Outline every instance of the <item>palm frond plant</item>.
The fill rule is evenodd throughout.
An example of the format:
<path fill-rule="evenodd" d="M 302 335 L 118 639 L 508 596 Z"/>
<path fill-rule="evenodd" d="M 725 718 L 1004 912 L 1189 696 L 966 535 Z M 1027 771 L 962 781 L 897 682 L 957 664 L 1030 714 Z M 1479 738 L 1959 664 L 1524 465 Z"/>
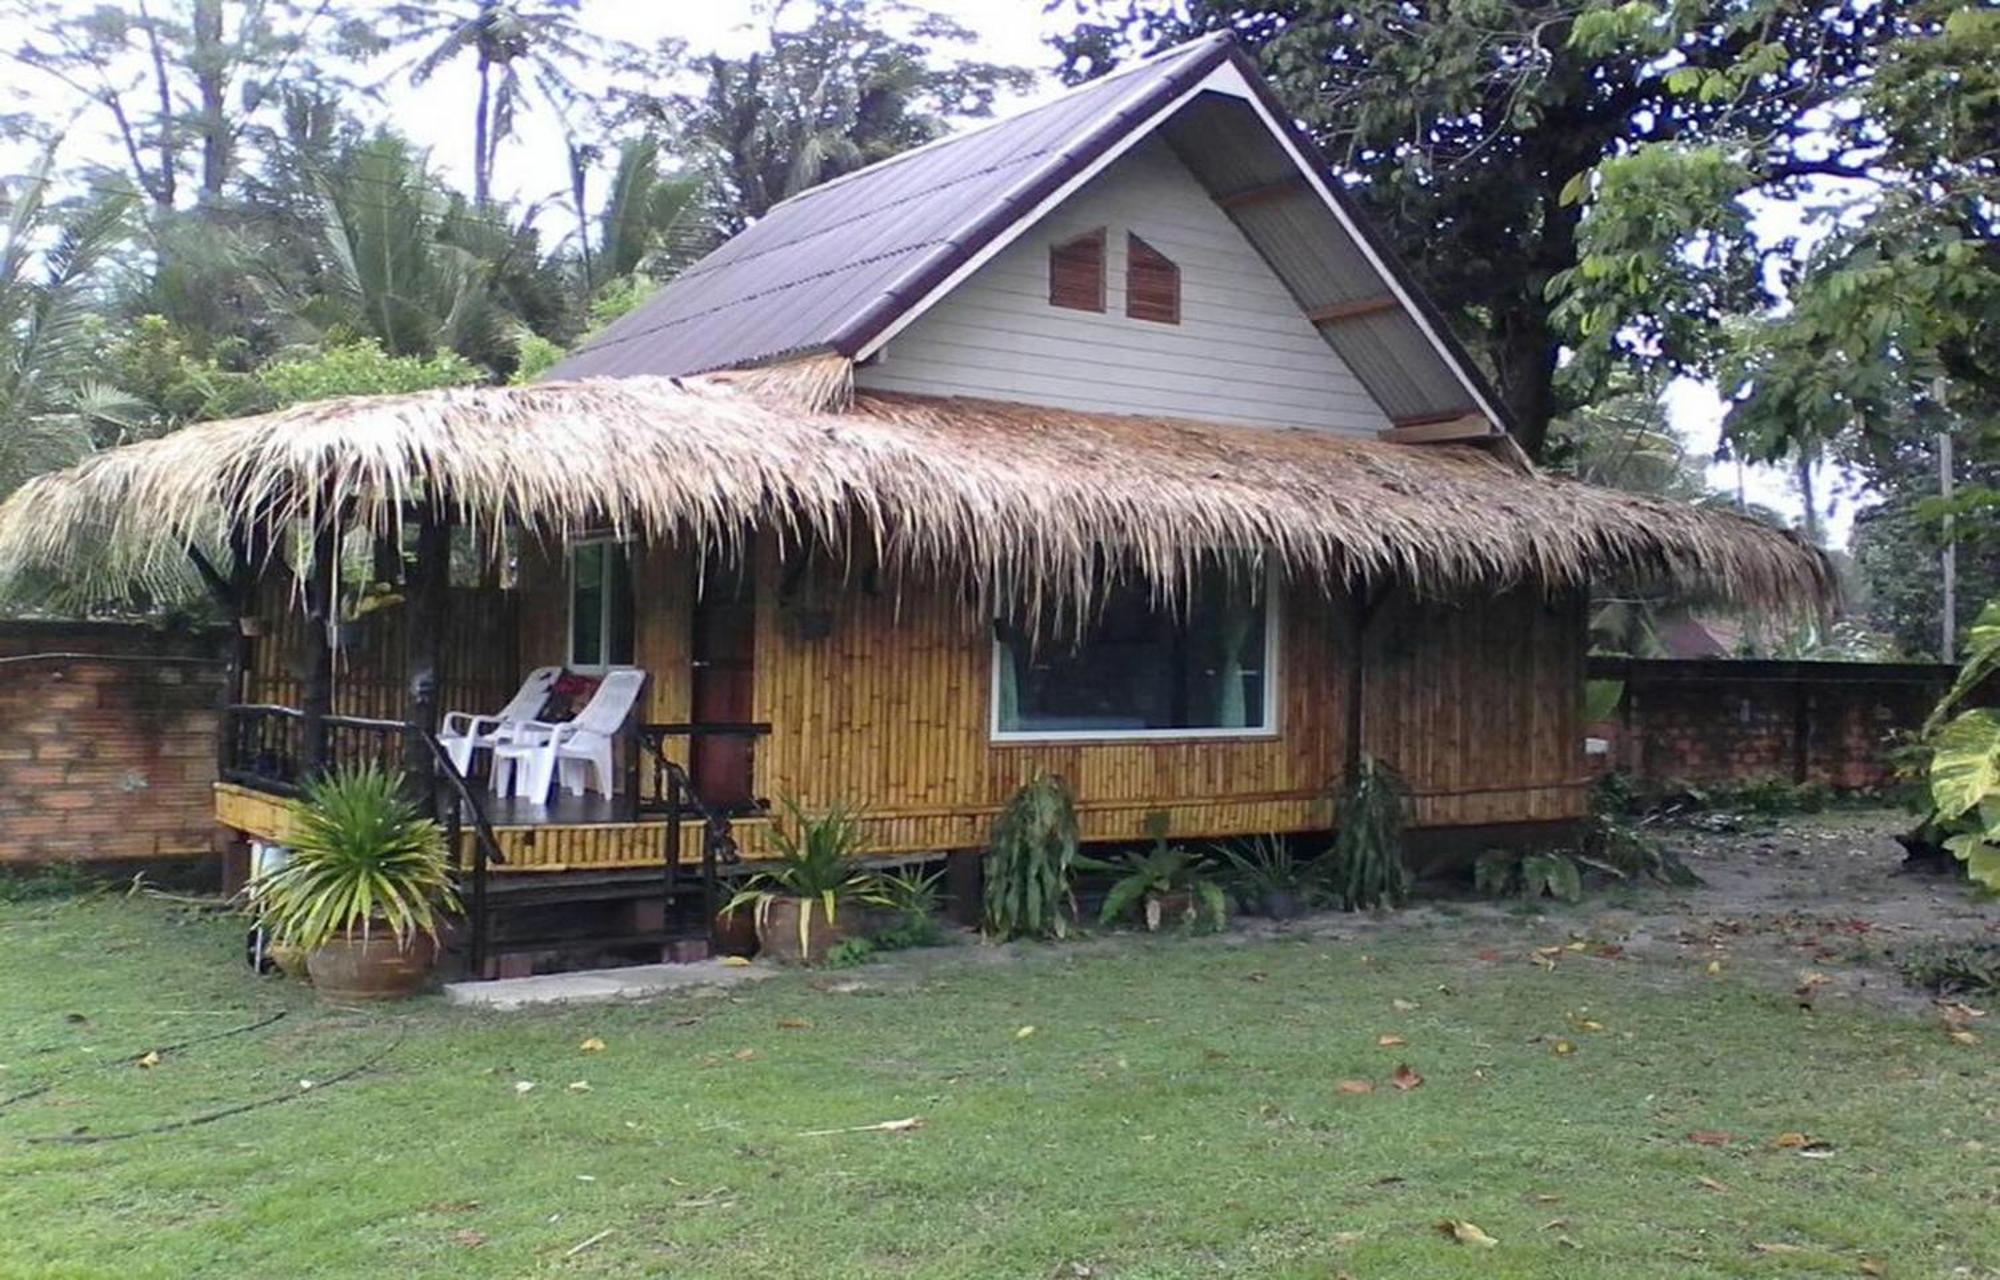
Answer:
<path fill-rule="evenodd" d="M 1163 813 L 1151 823 L 1153 843 L 1147 852 L 1130 851 L 1107 859 L 1080 857 L 1076 863 L 1082 869 L 1118 875 L 1100 907 L 1100 923 L 1111 924 L 1137 907 L 1147 931 L 1156 931 L 1171 917 L 1191 925 L 1204 923 L 1220 929 L 1227 917 L 1227 899 L 1221 883 L 1213 876 L 1197 854 L 1185 847 L 1168 843 Z"/>
<path fill-rule="evenodd" d="M 944 931 L 938 918 L 943 898 L 942 886 L 946 875 L 943 869 L 927 870 L 918 867 L 880 873 L 876 884 L 879 904 L 888 909 L 893 918 L 873 931 L 870 936 L 877 949 L 890 950 L 939 945 L 944 939 Z"/>
<path fill-rule="evenodd" d="M 296 810 L 286 863 L 253 882 L 251 902 L 260 922 L 276 942 L 303 950 L 315 982 L 331 994 L 353 996 L 404 994 L 420 983 L 435 952 L 441 915 L 459 910 L 448 867 L 444 831 L 406 796 L 401 775 L 372 765 L 327 773 L 308 783 Z M 395 990 L 377 989 L 386 980 Z M 384 977 L 383 966 L 397 971 Z"/>
<path fill-rule="evenodd" d="M 1067 936 L 1075 911 L 1070 881 L 1077 856 L 1079 829 L 1073 800 L 1062 778 L 1042 772 L 1014 793 L 993 823 L 986 866 L 983 896 L 983 927 L 989 936 L 1004 939 L 1027 936 L 1061 938 Z"/>
<path fill-rule="evenodd" d="M 1323 860 L 1329 897 L 1343 909 L 1353 911 L 1399 906 L 1408 896 L 1411 878 L 1403 857 L 1402 835 L 1408 811 L 1408 790 L 1396 772 L 1374 756 L 1364 753 L 1347 779 L 1336 805 L 1337 836 L 1331 851 Z"/>
<path fill-rule="evenodd" d="M 746 880 L 722 909 L 726 913 L 748 906 L 754 911 L 761 949 L 778 957 L 812 963 L 841 935 L 841 903 L 882 903 L 883 897 L 878 875 L 860 866 L 856 859 L 864 844 L 859 815 L 842 805 L 818 815 L 807 814 L 793 799 L 783 801 L 784 820 L 772 824 L 769 837 L 777 857 Z"/>

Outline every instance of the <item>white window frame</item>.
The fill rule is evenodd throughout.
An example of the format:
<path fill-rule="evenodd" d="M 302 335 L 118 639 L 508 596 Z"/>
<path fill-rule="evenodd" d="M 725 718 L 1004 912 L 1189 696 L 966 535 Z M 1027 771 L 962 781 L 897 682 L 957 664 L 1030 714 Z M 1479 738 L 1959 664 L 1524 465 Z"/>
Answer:
<path fill-rule="evenodd" d="M 611 535 L 580 538 L 569 543 L 565 555 L 566 630 L 565 637 L 566 669 L 582 674 L 601 676 L 615 670 L 632 669 L 636 663 L 581 663 L 575 652 L 576 590 L 575 553 L 588 546 L 611 546 L 623 550 L 626 556 L 628 577 L 632 569 L 631 542 Z M 607 658 L 610 650 L 611 593 L 607 584 L 600 603 L 599 633 L 604 653 Z M 634 619 L 636 631 L 637 599 L 634 593 Z M 636 633 L 634 637 L 635 659 L 637 639 Z"/>
<path fill-rule="evenodd" d="M 988 672 L 989 693 L 988 740 L 994 744 L 1155 742 L 1206 740 L 1273 740 L 1281 735 L 1280 711 L 1282 707 L 1280 654 L 1284 612 L 1277 573 L 1267 574 L 1264 596 L 1265 621 L 1264 654 L 1263 723 L 1255 727 L 1062 730 L 1001 730 L 999 664 L 1010 660 L 1005 642 L 995 629 Z"/>

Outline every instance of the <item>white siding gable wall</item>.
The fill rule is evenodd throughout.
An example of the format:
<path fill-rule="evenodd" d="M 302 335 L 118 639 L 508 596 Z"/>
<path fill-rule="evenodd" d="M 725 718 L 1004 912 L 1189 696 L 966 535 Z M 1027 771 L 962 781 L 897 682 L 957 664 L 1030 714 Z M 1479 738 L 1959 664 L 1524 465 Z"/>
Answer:
<path fill-rule="evenodd" d="M 861 388 L 990 398 L 1104 412 L 1165 415 L 1257 425 L 1302 427 L 1369 435 L 1390 425 L 1380 409 L 1308 319 L 1276 275 L 1164 143 L 1149 139 L 1106 170 L 978 270 L 887 344 L 879 360 L 856 371 Z M 1106 309 L 1102 314 L 1050 306 L 1048 299 L 1048 247 L 1099 227 L 1106 228 Z M 1126 233 L 1134 233 L 1178 264 L 1181 274 L 1181 322 L 1175 326 L 1125 316 Z"/>

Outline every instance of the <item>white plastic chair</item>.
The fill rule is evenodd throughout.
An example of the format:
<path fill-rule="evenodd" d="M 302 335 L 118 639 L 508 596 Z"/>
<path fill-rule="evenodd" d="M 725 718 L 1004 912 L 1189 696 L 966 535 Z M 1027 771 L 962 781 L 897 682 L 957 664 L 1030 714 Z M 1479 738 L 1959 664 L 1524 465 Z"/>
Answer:
<path fill-rule="evenodd" d="M 510 779 L 515 797 L 545 805 L 559 768 L 566 792 L 579 796 L 590 788 L 609 798 L 614 792 L 613 744 L 637 700 L 646 678 L 643 670 L 623 669 L 608 672 L 582 711 L 573 720 L 559 724 L 529 720 L 517 725 L 506 740 L 493 744 L 494 788 L 503 794 Z"/>
<path fill-rule="evenodd" d="M 561 673 L 561 667 L 547 666 L 534 669 L 525 678 L 517 691 L 499 713 L 487 717 L 454 711 L 444 715 L 437 739 L 460 776 L 469 776 L 476 752 L 506 739 L 517 725 L 533 720 L 539 715 Z"/>

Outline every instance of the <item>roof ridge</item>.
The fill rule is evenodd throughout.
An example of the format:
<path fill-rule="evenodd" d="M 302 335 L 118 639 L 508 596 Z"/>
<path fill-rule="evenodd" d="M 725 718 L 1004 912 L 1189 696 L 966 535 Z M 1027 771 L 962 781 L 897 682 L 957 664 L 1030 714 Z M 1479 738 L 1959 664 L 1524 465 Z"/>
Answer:
<path fill-rule="evenodd" d="M 1231 32 L 1211 33 L 1116 67 L 1104 74 L 1068 87 L 1056 95 L 1027 109 L 1008 115 L 991 117 L 962 129 L 953 131 L 804 189 L 773 204 L 767 213 L 838 187 L 863 176 L 876 174 L 901 162 L 980 135 L 999 126 L 1012 124 L 1055 107 L 1077 95 L 1102 89 L 1108 83 L 1142 71 L 1161 63 L 1236 40 Z"/>

